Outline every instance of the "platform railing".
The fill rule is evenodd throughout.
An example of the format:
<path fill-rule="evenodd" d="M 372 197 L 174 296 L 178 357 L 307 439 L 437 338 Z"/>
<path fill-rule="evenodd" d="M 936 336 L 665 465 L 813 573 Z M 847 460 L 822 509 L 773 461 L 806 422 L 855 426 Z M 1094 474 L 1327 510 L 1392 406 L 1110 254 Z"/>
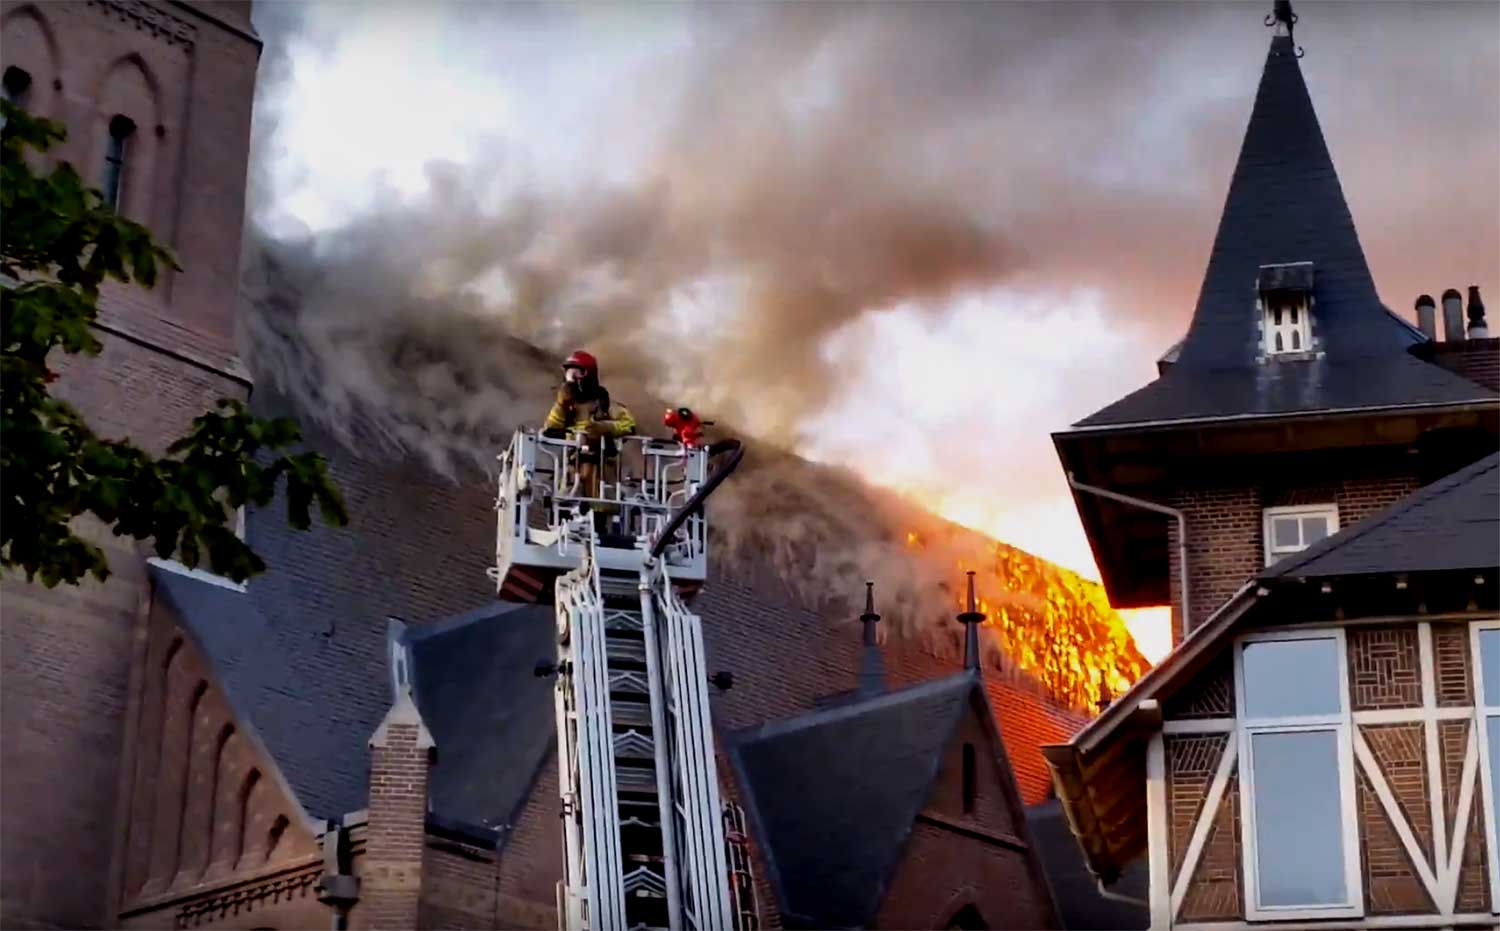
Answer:
<path fill-rule="evenodd" d="M 497 573 L 501 581 L 513 566 L 565 570 L 578 564 L 580 553 L 577 529 L 580 515 L 588 514 L 597 536 L 601 564 L 610 569 L 627 552 L 648 549 L 676 511 L 703 485 L 707 472 L 707 452 L 674 442 L 638 436 L 602 440 L 581 435 L 551 436 L 528 428 L 516 432 L 509 447 L 498 457 L 500 469 L 497 500 Z M 706 567 L 707 529 L 703 514 L 695 514 L 674 533 L 662 556 L 678 578 L 702 580 Z"/>

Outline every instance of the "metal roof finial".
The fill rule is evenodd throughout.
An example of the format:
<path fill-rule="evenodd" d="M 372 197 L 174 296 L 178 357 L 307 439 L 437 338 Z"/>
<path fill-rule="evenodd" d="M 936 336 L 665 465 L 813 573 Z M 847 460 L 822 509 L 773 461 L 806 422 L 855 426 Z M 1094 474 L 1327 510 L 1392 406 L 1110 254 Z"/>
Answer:
<path fill-rule="evenodd" d="M 1292 41 L 1295 57 L 1302 58 L 1306 51 L 1300 46 L 1296 45 L 1294 38 L 1294 26 L 1299 21 L 1299 17 L 1293 10 L 1290 0 L 1274 0 L 1273 12 L 1267 15 L 1264 21 L 1265 27 L 1276 27 L 1278 36 L 1282 33 L 1280 28 L 1284 27 L 1286 36 Z"/>
<path fill-rule="evenodd" d="M 883 693 L 885 689 L 884 676 L 884 665 L 875 627 L 882 617 L 875 611 L 873 597 L 874 581 L 866 581 L 866 601 L 865 612 L 860 617 L 863 627 L 862 647 L 858 672 L 858 694 L 862 696 L 871 696 Z"/>
<path fill-rule="evenodd" d="M 965 647 L 964 652 L 965 668 L 978 670 L 979 666 L 978 626 L 985 620 L 985 615 L 978 610 L 975 591 L 975 571 L 967 571 L 967 610 L 957 616 L 957 620 L 965 626 Z"/>
<path fill-rule="evenodd" d="M 881 616 L 875 612 L 873 597 L 873 589 L 875 582 L 866 580 L 866 603 L 865 610 L 860 619 L 864 626 L 864 643 L 871 646 L 876 642 L 875 635 L 875 624 L 880 621 Z"/>

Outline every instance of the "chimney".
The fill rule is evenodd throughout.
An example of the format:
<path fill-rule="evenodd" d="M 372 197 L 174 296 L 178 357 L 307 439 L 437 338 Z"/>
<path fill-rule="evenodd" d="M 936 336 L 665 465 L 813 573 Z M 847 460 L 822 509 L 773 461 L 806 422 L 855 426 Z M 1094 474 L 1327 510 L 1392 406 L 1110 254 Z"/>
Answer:
<path fill-rule="evenodd" d="M 882 694 L 885 690 L 885 680 L 882 654 L 876 638 L 876 625 L 880 620 L 880 615 L 874 612 L 873 597 L 873 581 L 867 581 L 866 603 L 865 612 L 860 618 L 863 626 L 862 649 L 858 676 L 857 693 L 861 698 Z"/>
<path fill-rule="evenodd" d="M 964 669 L 979 670 L 979 651 L 978 628 L 986 616 L 977 610 L 974 582 L 975 571 L 968 571 L 967 576 L 967 610 L 957 616 L 957 620 L 965 626 Z"/>
<path fill-rule="evenodd" d="M 1485 309 L 1479 294 L 1479 289 L 1477 285 L 1471 285 L 1468 289 L 1468 303 L 1467 307 L 1468 325 L 1468 339 L 1488 339 L 1489 334 L 1485 317 Z"/>
<path fill-rule="evenodd" d="M 1444 333 L 1444 340 L 1450 342 L 1457 342 L 1465 340 L 1462 306 L 1462 295 L 1455 289 L 1450 288 L 1443 293 L 1442 298 Z"/>
<path fill-rule="evenodd" d="M 367 837 L 361 872 L 362 885 L 361 926 L 373 929 L 404 929 L 418 927 L 418 908 L 423 883 L 422 866 L 424 853 L 428 779 L 434 742 L 408 690 L 403 690 L 370 740 L 370 778 Z"/>
<path fill-rule="evenodd" d="M 1419 328 L 1430 341 L 1437 341 L 1436 312 L 1436 304 L 1431 295 L 1423 294 L 1416 299 L 1415 307 Z"/>

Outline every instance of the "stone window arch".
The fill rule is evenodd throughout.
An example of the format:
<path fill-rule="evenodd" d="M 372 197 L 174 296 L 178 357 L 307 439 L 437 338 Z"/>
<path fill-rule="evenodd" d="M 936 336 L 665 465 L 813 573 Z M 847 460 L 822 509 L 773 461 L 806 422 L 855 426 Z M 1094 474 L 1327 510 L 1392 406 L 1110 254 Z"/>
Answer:
<path fill-rule="evenodd" d="M 35 4 L 28 4 L 7 11 L 0 25 L 0 43 L 5 49 L 6 66 L 4 74 L 4 88 L 8 99 L 35 115 L 44 116 L 50 114 L 59 72 L 58 50 L 51 26 L 45 14 Z"/>
<path fill-rule="evenodd" d="M 131 54 L 116 60 L 106 72 L 96 94 L 97 120 L 95 135 L 94 181 L 109 204 L 122 214 L 150 225 L 154 201 L 155 168 L 161 134 L 159 82 L 139 55 Z"/>

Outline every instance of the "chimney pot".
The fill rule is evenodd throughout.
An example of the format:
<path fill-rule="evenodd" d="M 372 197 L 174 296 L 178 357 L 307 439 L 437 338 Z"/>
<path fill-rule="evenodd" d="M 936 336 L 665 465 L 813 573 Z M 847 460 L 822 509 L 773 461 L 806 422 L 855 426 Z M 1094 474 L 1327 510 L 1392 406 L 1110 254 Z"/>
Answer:
<path fill-rule="evenodd" d="M 1477 285 L 1471 285 L 1468 289 L 1468 305 L 1467 309 L 1468 323 L 1468 338 L 1473 339 L 1485 339 L 1489 336 L 1485 314 L 1485 309 L 1481 299 Z"/>
<path fill-rule="evenodd" d="M 1416 299 L 1415 307 L 1419 328 L 1430 341 L 1437 341 L 1436 316 L 1436 304 L 1431 295 L 1423 294 Z"/>
<path fill-rule="evenodd" d="M 1463 341 L 1465 337 L 1463 319 L 1462 296 L 1458 290 L 1451 288 L 1444 291 L 1442 297 L 1442 305 L 1444 329 L 1444 340 L 1450 342 Z"/>

